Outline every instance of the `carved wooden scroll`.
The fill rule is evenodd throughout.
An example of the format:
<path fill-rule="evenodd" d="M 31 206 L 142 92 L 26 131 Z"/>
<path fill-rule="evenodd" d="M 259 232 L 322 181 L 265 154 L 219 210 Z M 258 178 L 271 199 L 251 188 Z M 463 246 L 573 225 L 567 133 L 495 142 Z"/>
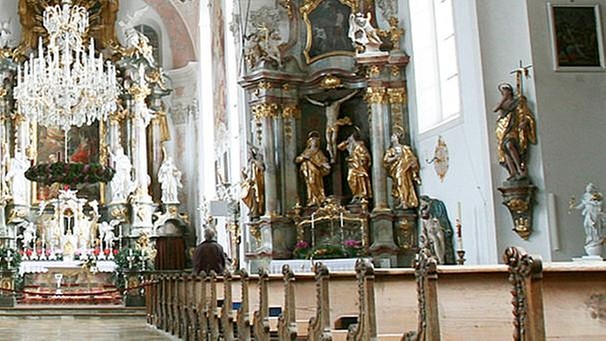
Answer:
<path fill-rule="evenodd" d="M 542 294 L 542 262 L 540 257 L 534 258 L 526 253 L 522 248 L 514 247 L 510 247 L 504 252 L 503 259 L 509 268 L 509 281 L 513 287 L 511 292 L 514 318 L 514 340 L 531 341 L 545 340 L 545 327 Z"/>
<path fill-rule="evenodd" d="M 208 278 L 208 282 L 210 285 L 210 292 L 208 316 L 209 321 L 210 339 L 213 340 L 218 340 L 220 331 L 219 327 L 220 323 L 220 318 L 218 310 L 217 293 L 217 279 L 216 274 L 212 269 Z"/>
<path fill-rule="evenodd" d="M 440 337 L 439 314 L 438 309 L 437 286 L 437 260 L 431 255 L 431 251 L 427 249 L 421 249 L 417 255 L 414 263 L 417 288 L 418 310 L 419 310 L 417 331 L 407 333 L 404 337 L 405 340 L 429 341 L 439 341 Z"/>
<path fill-rule="evenodd" d="M 347 337 L 347 341 L 366 341 L 377 340 L 377 330 L 375 304 L 374 287 L 374 268 L 371 262 L 367 259 L 359 259 L 356 263 L 356 274 L 358 289 L 359 304 L 358 323 L 350 327 Z"/>
<path fill-rule="evenodd" d="M 207 277 L 206 273 L 204 271 L 200 271 L 198 283 L 200 287 L 199 294 L 197 309 L 197 313 L 199 321 L 198 323 L 199 327 L 199 334 L 201 340 L 206 340 L 209 336 L 208 308 Z"/>
<path fill-rule="evenodd" d="M 269 341 L 269 308 L 268 285 L 269 276 L 267 270 L 263 268 L 259 268 L 259 309 L 253 313 L 253 330 L 256 341 Z"/>
<path fill-rule="evenodd" d="M 309 320 L 308 333 L 308 339 L 311 341 L 328 341 L 332 340 L 332 334 L 330 329 L 329 292 L 329 272 L 327 266 L 319 262 L 314 265 L 316 289 L 316 315 Z"/>
<path fill-rule="evenodd" d="M 297 336 L 295 293 L 295 277 L 293 272 L 287 264 L 285 264 L 282 269 L 284 285 L 284 308 L 278 320 L 278 335 L 280 341 L 292 341 L 296 340 Z"/>
<path fill-rule="evenodd" d="M 240 307 L 237 312 L 237 318 L 238 340 L 241 341 L 251 341 L 251 329 L 249 303 L 249 276 L 246 269 L 240 270 L 241 292 L 241 303 Z"/>
<path fill-rule="evenodd" d="M 223 336 L 223 341 L 233 341 L 235 340 L 233 324 L 234 324 L 233 308 L 232 289 L 232 275 L 227 269 L 224 273 L 224 280 L 223 284 L 224 294 L 223 306 L 221 312 L 221 320 Z"/>

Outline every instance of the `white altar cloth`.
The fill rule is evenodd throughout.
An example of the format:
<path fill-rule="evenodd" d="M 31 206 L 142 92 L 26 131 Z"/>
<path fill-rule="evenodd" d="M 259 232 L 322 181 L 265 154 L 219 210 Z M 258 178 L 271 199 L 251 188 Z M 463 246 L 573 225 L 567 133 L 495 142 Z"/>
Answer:
<path fill-rule="evenodd" d="M 49 271 L 49 267 L 51 269 L 63 268 L 61 269 L 73 269 L 82 267 L 84 261 L 80 260 L 66 260 L 62 261 L 22 261 L 20 265 L 19 274 L 22 275 L 26 273 L 45 273 Z M 98 260 L 96 266 L 98 272 L 114 272 L 117 266 L 114 261 L 102 261 Z"/>
<path fill-rule="evenodd" d="M 343 258 L 339 259 L 317 259 L 313 260 L 305 259 L 277 260 L 272 260 L 270 263 L 270 273 L 281 274 L 283 265 L 289 265 L 293 272 L 297 273 L 306 272 L 313 272 L 313 268 L 314 264 L 320 262 L 326 265 L 331 272 L 348 271 L 355 271 L 355 265 L 358 258 Z"/>

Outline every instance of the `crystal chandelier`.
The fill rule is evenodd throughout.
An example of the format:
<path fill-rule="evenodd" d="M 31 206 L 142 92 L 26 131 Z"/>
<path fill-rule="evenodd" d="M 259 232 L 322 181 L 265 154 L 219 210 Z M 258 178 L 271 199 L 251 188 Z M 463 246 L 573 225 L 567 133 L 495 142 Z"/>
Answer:
<path fill-rule="evenodd" d="M 79 127 L 85 124 L 90 125 L 93 121 L 106 118 L 108 114 L 116 110 L 116 102 L 118 91 L 115 66 L 107 61 L 105 67 L 102 55 L 95 56 L 94 40 L 91 38 L 87 53 L 83 45 L 83 39 L 89 24 L 88 11 L 82 6 L 72 6 L 72 0 L 63 0 L 61 5 L 50 6 L 45 9 L 43 17 L 43 25 L 50 35 L 47 49 L 43 48 L 42 37 L 39 41 L 37 58 L 31 53 L 29 60 L 19 66 L 15 94 L 19 111 L 26 117 L 48 127 L 59 127 L 66 132 L 73 126 Z"/>

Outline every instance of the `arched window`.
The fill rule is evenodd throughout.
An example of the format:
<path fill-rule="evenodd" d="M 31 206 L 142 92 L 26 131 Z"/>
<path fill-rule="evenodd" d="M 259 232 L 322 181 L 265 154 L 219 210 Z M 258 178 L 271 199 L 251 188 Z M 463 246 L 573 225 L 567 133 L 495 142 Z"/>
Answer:
<path fill-rule="evenodd" d="M 453 15 L 453 0 L 425 0 L 423 1 L 409 1 L 412 45 L 413 54 L 412 58 L 415 77 L 416 109 L 419 134 L 425 132 L 445 122 L 460 116 L 461 108 L 458 62 Z"/>
<path fill-rule="evenodd" d="M 158 65 L 162 65 L 161 53 L 160 44 L 160 39 L 159 35 L 155 29 L 147 25 L 142 24 L 135 26 L 135 30 L 136 30 L 146 36 L 149 40 L 150 45 L 153 47 L 153 55 L 155 60 Z"/>

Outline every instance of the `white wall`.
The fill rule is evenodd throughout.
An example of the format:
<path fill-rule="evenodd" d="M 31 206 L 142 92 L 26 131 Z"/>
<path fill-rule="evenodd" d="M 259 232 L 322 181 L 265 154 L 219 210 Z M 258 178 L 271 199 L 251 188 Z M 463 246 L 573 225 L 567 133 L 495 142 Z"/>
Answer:
<path fill-rule="evenodd" d="M 467 252 L 466 257 L 469 264 L 488 263 L 496 263 L 498 254 L 496 243 L 494 216 L 494 206 L 492 197 L 493 187 L 490 180 L 490 169 L 486 123 L 482 92 L 479 43 L 477 35 L 477 24 L 473 2 L 468 0 L 454 0 L 455 31 L 457 35 L 457 50 L 460 55 L 459 68 L 462 93 L 462 112 L 460 117 L 421 134 L 416 131 L 416 116 L 424 113 L 416 113 L 416 105 L 414 83 L 414 55 L 411 56 L 411 63 L 408 67 L 408 89 L 410 94 L 411 126 L 413 137 L 413 144 L 417 151 L 421 165 L 421 176 L 423 180 L 420 193 L 445 201 L 453 227 L 455 222 L 457 202 L 461 202 L 462 212 L 461 216 L 464 247 Z M 434 149 L 437 144 L 438 136 L 442 136 L 448 147 L 450 162 L 448 172 L 443 182 L 439 178 L 434 170 L 434 165 L 426 163 L 433 158 Z M 412 52 L 409 33 L 405 41 L 407 50 Z M 407 24 L 411 21 L 405 18 L 404 22 Z"/>
<path fill-rule="evenodd" d="M 573 2 L 558 0 L 527 0 L 526 4 L 530 23 L 530 33 L 534 82 L 537 94 L 530 97 L 537 102 L 536 112 L 539 117 L 538 134 L 540 140 L 545 171 L 545 192 L 554 193 L 556 197 L 556 219 L 552 227 L 560 245 L 553 244 L 553 260 L 567 260 L 584 254 L 583 248 L 585 235 L 582 229 L 582 219 L 579 212 L 568 214 L 568 200 L 573 194 L 578 199 L 584 190 L 586 183 L 591 181 L 606 191 L 606 168 L 604 160 L 606 121 L 606 97 L 604 93 L 606 86 L 606 74 L 602 72 L 556 72 L 553 67 L 551 38 L 549 29 L 547 3 L 572 5 L 597 4 L 601 6 L 601 21 L 603 26 L 606 22 L 606 0 L 577 0 Z"/>

